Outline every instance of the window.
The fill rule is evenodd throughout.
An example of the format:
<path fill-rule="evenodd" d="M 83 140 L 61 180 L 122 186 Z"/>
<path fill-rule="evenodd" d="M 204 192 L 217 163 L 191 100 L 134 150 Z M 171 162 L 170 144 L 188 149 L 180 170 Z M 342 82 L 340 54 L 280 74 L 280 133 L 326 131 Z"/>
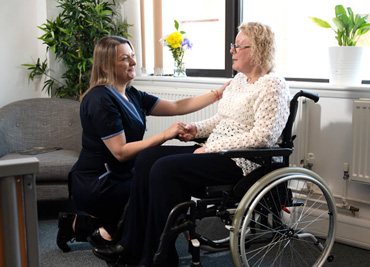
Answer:
<path fill-rule="evenodd" d="M 224 69 L 225 65 L 225 59 L 224 55 L 225 45 L 225 0 L 189 0 L 185 1 L 177 0 L 162 0 L 163 10 L 162 20 L 163 26 L 163 32 L 165 36 L 175 31 L 173 20 L 177 20 L 180 24 L 180 30 L 185 31 L 187 36 L 193 43 L 193 48 L 185 52 L 186 67 L 192 69 Z M 164 55 L 164 69 L 173 69 L 172 56 L 168 49 L 165 48 Z M 172 11 L 177 10 L 177 12 Z"/>
<path fill-rule="evenodd" d="M 193 48 L 185 52 L 185 60 L 188 76 L 221 77 L 231 77 L 232 75 L 230 48 L 229 45 L 234 40 L 239 22 L 239 1 L 217 0 L 161 0 L 162 4 L 162 28 L 163 36 L 167 35 L 175 31 L 174 24 L 174 19 L 180 23 L 180 30 L 185 31 L 187 36 L 193 44 Z M 145 30 L 146 54 L 148 55 L 146 59 L 146 68 L 148 73 L 152 73 L 154 63 L 151 55 L 155 54 L 153 48 L 150 44 L 155 41 L 153 37 L 153 8 L 152 1 L 145 1 Z M 163 47 L 163 71 L 165 75 L 173 73 L 173 61 L 171 53 L 167 47 Z"/>
<path fill-rule="evenodd" d="M 354 13 L 363 15 L 370 13 L 370 2 L 362 1 L 350 1 L 348 0 L 336 2 L 319 0 L 313 0 L 303 3 L 299 1 L 289 0 L 273 1 L 275 0 L 259 1 L 243 0 L 242 16 L 244 21 L 258 21 L 271 26 L 276 35 L 277 49 L 277 54 L 276 61 L 278 70 L 286 77 L 309 79 L 326 79 L 329 77 L 328 46 L 337 46 L 334 30 L 328 29 L 324 29 L 314 24 L 309 18 L 310 16 L 319 18 L 328 22 L 333 26 L 332 19 L 335 15 L 334 6 L 341 3 L 345 8 L 351 7 Z M 369 32 L 360 38 L 358 45 L 365 46 L 370 46 L 370 34 Z M 370 72 L 366 72 L 363 79 L 370 80 Z M 366 56 L 365 62 L 370 62 L 370 52 Z"/>

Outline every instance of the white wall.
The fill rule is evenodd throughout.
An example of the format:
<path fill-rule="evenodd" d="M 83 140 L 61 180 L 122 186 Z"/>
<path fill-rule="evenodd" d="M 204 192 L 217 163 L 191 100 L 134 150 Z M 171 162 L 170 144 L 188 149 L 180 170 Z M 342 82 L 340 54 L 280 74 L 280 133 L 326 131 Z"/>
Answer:
<path fill-rule="evenodd" d="M 0 30 L 1 34 L 0 51 L 0 95 L 0 107 L 8 103 L 18 100 L 35 97 L 45 97 L 46 95 L 40 91 L 40 87 L 39 83 L 32 83 L 28 84 L 28 71 L 21 64 L 31 62 L 39 57 L 45 57 L 45 53 L 41 46 L 41 41 L 37 40 L 37 37 L 40 36 L 40 30 L 36 27 L 45 21 L 46 15 L 46 5 L 44 1 L 34 0 L 13 0 L 11 1 L 2 1 L 0 12 Z"/>

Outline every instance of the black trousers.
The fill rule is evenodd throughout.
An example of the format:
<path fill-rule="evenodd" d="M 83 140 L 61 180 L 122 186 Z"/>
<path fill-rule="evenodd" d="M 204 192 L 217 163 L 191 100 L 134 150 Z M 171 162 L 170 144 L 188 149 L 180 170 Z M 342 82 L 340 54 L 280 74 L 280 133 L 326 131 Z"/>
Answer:
<path fill-rule="evenodd" d="M 121 241 L 119 243 L 129 250 L 134 257 L 140 259 L 140 263 L 148 267 L 153 266 L 153 258 L 159 244 L 159 240 L 169 214 L 173 207 L 181 202 L 188 201 L 192 196 L 196 197 L 203 192 L 203 188 L 208 185 L 219 185 L 235 183 L 243 177 L 242 171 L 233 160 L 214 153 L 198 154 L 193 154 L 193 151 L 200 146 L 161 146 L 147 149 L 141 152 L 136 159 L 135 172 L 132 184 L 129 204 Z M 159 266 L 169 266 L 173 267 L 178 265 L 178 257 L 174 243 L 170 248 L 168 261 Z"/>
<path fill-rule="evenodd" d="M 71 183 L 70 187 L 77 209 L 87 214 L 85 215 L 78 215 L 76 222 L 76 241 L 86 241 L 86 237 L 92 233 L 96 228 L 103 227 L 113 237 L 117 230 L 118 224 L 124 211 L 129 198 L 132 178 L 127 179 L 123 179 L 119 176 L 112 173 L 101 179 L 98 179 L 96 173 L 82 172 L 72 171 L 70 174 Z"/>

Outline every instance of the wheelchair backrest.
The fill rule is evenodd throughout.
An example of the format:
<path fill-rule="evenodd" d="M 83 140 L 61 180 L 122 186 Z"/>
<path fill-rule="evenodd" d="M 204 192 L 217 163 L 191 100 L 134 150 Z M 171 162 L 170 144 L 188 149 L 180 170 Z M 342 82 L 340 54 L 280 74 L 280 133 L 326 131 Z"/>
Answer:
<path fill-rule="evenodd" d="M 312 100 L 316 103 L 319 99 L 319 95 L 314 93 L 302 90 L 297 93 L 294 96 L 290 102 L 290 114 L 287 122 L 282 134 L 282 141 L 280 145 L 280 147 L 289 148 L 293 148 L 293 142 L 296 136 L 292 136 L 292 130 L 293 126 L 296 116 L 298 108 L 299 103 L 298 100 L 300 97 L 304 97 L 308 98 Z"/>

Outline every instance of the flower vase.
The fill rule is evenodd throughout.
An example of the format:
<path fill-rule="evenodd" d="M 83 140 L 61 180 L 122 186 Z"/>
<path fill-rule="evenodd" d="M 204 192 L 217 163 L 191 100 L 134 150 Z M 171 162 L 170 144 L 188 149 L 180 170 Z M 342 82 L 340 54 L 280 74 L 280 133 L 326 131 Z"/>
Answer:
<path fill-rule="evenodd" d="M 175 61 L 174 66 L 174 72 L 173 77 L 187 77 L 186 73 L 186 69 L 185 64 L 183 61 Z"/>

